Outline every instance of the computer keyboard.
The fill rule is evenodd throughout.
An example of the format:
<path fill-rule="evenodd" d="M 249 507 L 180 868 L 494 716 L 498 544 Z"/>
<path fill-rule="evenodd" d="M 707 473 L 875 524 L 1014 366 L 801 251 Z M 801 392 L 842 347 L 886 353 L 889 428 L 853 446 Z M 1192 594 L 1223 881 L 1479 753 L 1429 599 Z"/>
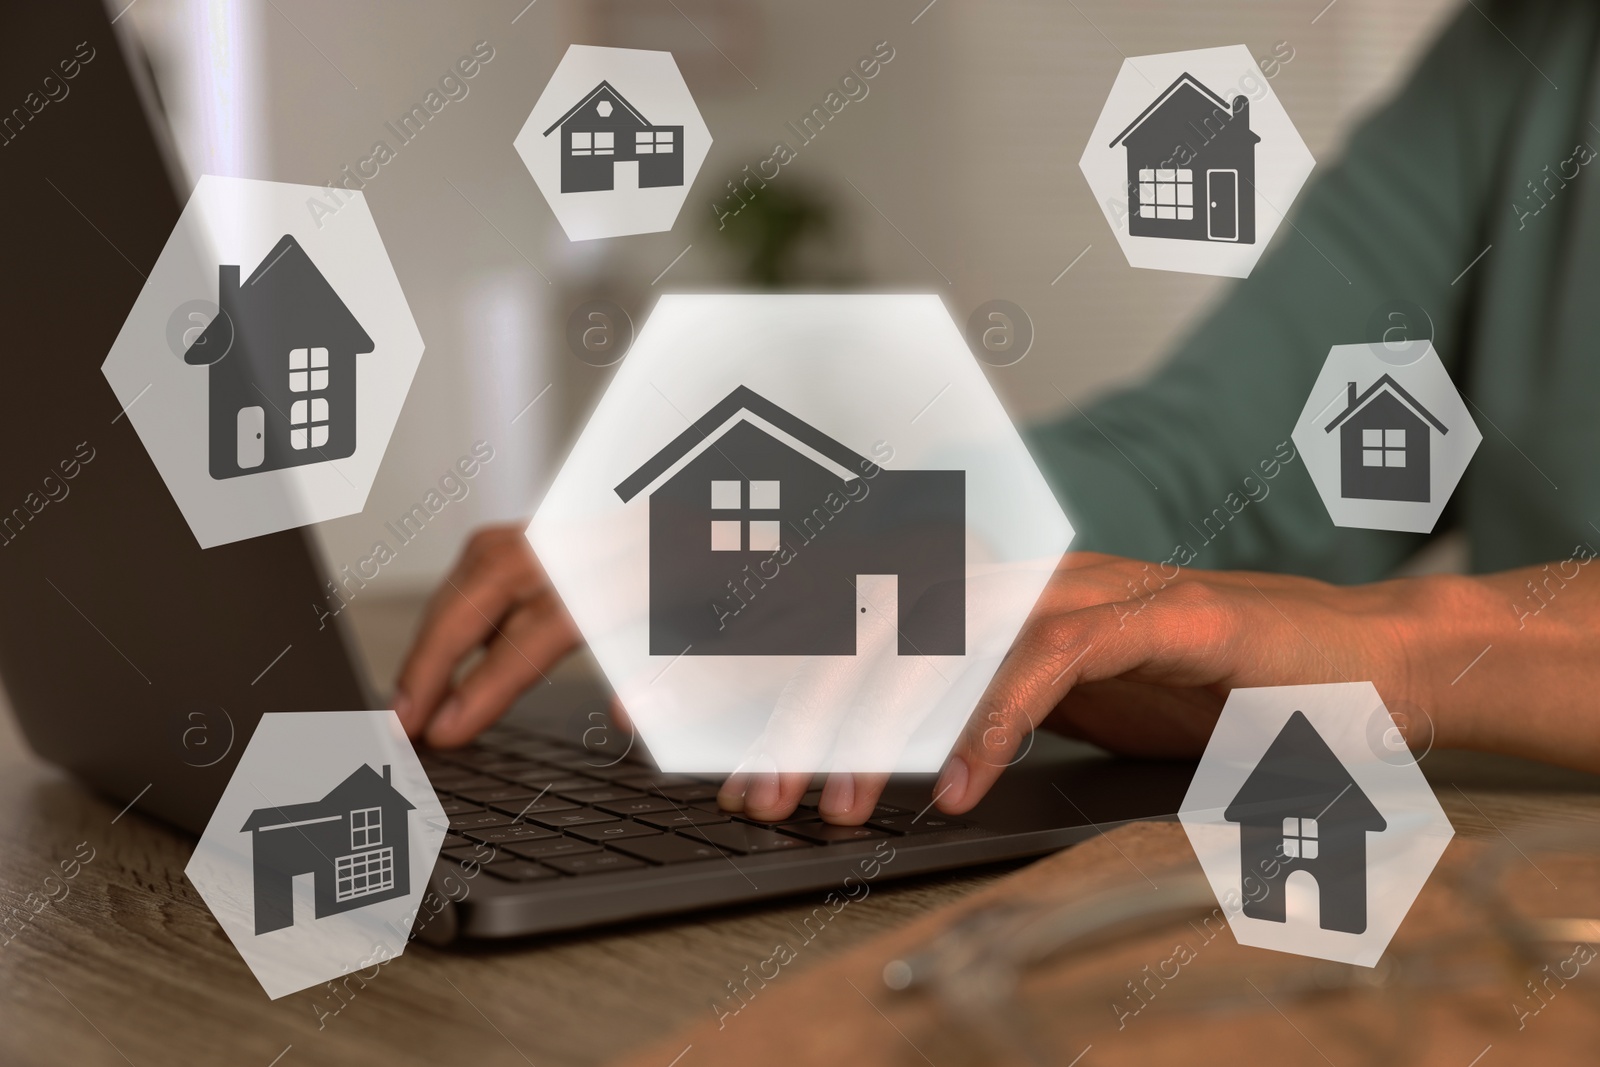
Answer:
<path fill-rule="evenodd" d="M 968 829 L 967 824 L 930 810 L 920 812 L 881 804 L 865 826 L 841 827 L 823 822 L 817 812 L 818 792 L 807 793 L 793 817 L 778 823 L 766 823 L 721 811 L 715 804 L 720 778 L 660 772 L 635 759 L 614 760 L 559 740 L 500 729 L 492 739 L 461 749 L 418 753 L 450 821 L 439 863 L 478 868 L 504 882 L 530 883 L 778 853 Z"/>

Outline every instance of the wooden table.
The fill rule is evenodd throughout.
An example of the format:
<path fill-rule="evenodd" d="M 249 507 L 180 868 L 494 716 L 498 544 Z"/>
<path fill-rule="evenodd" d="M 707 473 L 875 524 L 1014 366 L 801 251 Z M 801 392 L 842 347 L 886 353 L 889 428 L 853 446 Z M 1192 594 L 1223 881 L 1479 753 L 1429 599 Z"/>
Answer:
<path fill-rule="evenodd" d="M 344 1002 L 323 988 L 269 1002 L 183 874 L 193 839 L 97 796 L 28 753 L 8 713 L 0 715 L 0 916 L 48 893 L 57 896 L 0 947 L 0 1065 L 151 1065 L 224 1063 L 254 1065 L 578 1065 L 602 1063 L 713 1015 L 711 1004 L 746 967 L 764 959 L 817 900 L 755 906 L 577 936 L 466 950 L 435 950 L 415 943 L 364 987 L 354 979 Z M 1422 763 L 1459 833 L 1490 837 L 1550 817 L 1600 822 L 1600 778 L 1507 760 L 1440 752 Z M 1007 868 L 882 885 L 841 914 L 785 973 L 795 973 L 1007 874 Z M 372 604 L 357 622 L 376 677 L 389 678 L 416 606 Z M 95 851 L 60 897 L 60 863 L 87 854 L 80 841 Z"/>

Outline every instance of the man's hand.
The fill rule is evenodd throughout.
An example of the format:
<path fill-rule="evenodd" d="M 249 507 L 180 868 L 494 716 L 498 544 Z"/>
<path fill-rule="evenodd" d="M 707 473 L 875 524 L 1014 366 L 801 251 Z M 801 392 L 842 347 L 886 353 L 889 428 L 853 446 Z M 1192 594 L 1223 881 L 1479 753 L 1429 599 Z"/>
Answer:
<path fill-rule="evenodd" d="M 1203 748 L 1231 688 L 1354 680 L 1373 680 L 1386 698 L 1417 700 L 1408 653 L 1423 644 L 1421 620 L 1434 614 L 1432 601 L 1451 595 L 1466 579 L 1401 580 L 1351 588 L 1275 574 L 1186 570 L 1166 579 L 1155 565 L 1079 552 L 1057 570 L 946 763 L 933 793 L 941 810 L 955 815 L 973 808 L 1012 761 L 1032 729 L 1044 724 L 1119 753 L 1152 757 L 1196 756 Z M 730 777 L 719 800 L 766 821 L 787 817 L 809 784 L 804 775 L 745 775 Z M 887 779 L 885 775 L 835 774 L 824 785 L 819 811 L 832 822 L 855 824 L 867 820 Z M 1429 633 L 1435 644 L 1446 635 Z"/>
<path fill-rule="evenodd" d="M 521 526 L 499 526 L 482 529 L 472 537 L 454 569 L 429 603 L 423 622 L 402 667 L 396 689 L 395 709 L 409 735 L 441 748 L 463 744 L 495 721 L 522 692 L 541 679 L 543 673 L 578 645 L 579 637 L 530 549 Z M 458 683 L 453 679 L 458 666 L 480 647 L 485 653 Z"/>
<path fill-rule="evenodd" d="M 1592 696 L 1600 682 L 1593 645 L 1600 630 L 1600 579 L 1581 580 L 1589 559 L 1566 562 L 1559 594 L 1547 593 L 1537 610 L 1520 606 L 1551 566 L 1478 577 L 1436 576 L 1343 587 L 1303 578 L 1261 573 L 1183 570 L 1168 577 L 1154 564 L 1077 552 L 1056 571 L 949 757 L 934 792 L 939 808 L 955 815 L 971 809 L 1016 758 L 1030 731 L 1041 724 L 1127 755 L 1188 758 L 1200 753 L 1232 688 L 1358 680 L 1374 682 L 1385 701 L 1422 707 L 1434 736 L 1407 735 L 1410 744 L 1500 751 L 1587 770 L 1600 770 L 1600 730 L 1592 729 Z M 400 677 L 395 706 L 409 734 L 439 746 L 462 745 L 487 726 L 580 640 L 518 527 L 495 527 L 478 533 L 432 602 Z M 772 771 L 732 774 L 718 796 L 724 806 L 767 821 L 791 815 L 813 776 Z M 867 820 L 888 778 L 882 774 L 835 773 L 825 781 L 819 810 L 832 823 L 857 824 Z M 481 647 L 485 655 L 455 684 L 457 667 Z M 1538 701 L 1526 700 L 1528 679 L 1538 679 Z"/>

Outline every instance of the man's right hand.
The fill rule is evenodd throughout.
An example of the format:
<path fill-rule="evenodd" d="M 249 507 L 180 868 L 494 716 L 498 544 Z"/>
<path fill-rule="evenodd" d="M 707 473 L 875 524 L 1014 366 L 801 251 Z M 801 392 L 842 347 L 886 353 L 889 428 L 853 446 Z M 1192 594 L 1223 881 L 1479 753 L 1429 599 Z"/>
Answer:
<path fill-rule="evenodd" d="M 409 736 L 439 747 L 461 746 L 498 719 L 521 693 L 542 679 L 545 672 L 577 646 L 580 638 L 528 544 L 521 525 L 487 527 L 472 536 L 455 567 L 431 599 L 411 649 L 407 652 L 396 686 L 394 707 Z M 458 682 L 457 669 L 479 647 L 485 654 Z"/>

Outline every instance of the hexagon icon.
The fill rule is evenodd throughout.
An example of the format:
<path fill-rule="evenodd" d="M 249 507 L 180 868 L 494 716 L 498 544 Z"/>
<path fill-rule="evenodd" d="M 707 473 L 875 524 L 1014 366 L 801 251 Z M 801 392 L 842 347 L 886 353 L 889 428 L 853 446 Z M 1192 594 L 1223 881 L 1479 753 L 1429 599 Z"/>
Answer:
<path fill-rule="evenodd" d="M 671 230 L 713 140 L 670 52 L 578 45 L 569 46 L 513 144 L 570 240 L 574 241 Z"/>
<path fill-rule="evenodd" d="M 1079 165 L 1131 266 L 1244 278 L 1250 274 L 1313 168 L 1315 162 L 1247 47 L 1237 45 L 1124 59 Z"/>
<path fill-rule="evenodd" d="M 422 355 L 423 342 L 361 192 L 208 175 L 201 178 L 101 368 L 202 549 L 361 511 Z"/>
<path fill-rule="evenodd" d="M 1369 967 L 1375 966 L 1455 832 L 1413 759 L 1397 759 L 1393 749 L 1374 743 L 1370 725 L 1379 717 L 1394 722 L 1370 681 L 1241 689 L 1231 691 L 1179 812 L 1180 820 L 1236 937 L 1241 944 Z"/>
<path fill-rule="evenodd" d="M 1069 523 L 938 297 L 918 295 L 672 295 L 660 299 L 528 527 L 530 542 L 652 754 L 666 770 L 720 772 L 736 769 L 934 771 L 938 769 L 1073 536 Z"/>
<path fill-rule="evenodd" d="M 262 717 L 184 871 L 267 994 L 275 999 L 319 983 L 398 958 L 404 950 L 446 831 L 447 819 L 413 749 L 393 711 L 271 713 Z"/>
<path fill-rule="evenodd" d="M 1291 436 L 1336 526 L 1430 533 L 1483 438 L 1429 340 L 1335 346 L 1331 349 Z"/>

